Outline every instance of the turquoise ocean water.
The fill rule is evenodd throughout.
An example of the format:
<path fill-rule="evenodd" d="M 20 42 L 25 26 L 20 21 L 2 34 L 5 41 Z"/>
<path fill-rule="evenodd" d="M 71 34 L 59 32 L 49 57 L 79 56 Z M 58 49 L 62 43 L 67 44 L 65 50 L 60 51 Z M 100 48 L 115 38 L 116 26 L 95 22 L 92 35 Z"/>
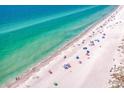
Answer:
<path fill-rule="evenodd" d="M 0 85 L 4 84 L 5 83 L 10 79 L 10 80 L 14 78 L 18 75 L 19 75 L 28 68 L 35 64 L 55 51 L 59 48 L 66 42 L 77 35 L 81 32 L 87 27 L 111 12 L 112 10 L 116 8 L 116 6 L 74 6 L 76 5 L 68 6 L 70 5 L 64 6 L 49 6 L 45 5 L 47 6 L 0 6 Z"/>

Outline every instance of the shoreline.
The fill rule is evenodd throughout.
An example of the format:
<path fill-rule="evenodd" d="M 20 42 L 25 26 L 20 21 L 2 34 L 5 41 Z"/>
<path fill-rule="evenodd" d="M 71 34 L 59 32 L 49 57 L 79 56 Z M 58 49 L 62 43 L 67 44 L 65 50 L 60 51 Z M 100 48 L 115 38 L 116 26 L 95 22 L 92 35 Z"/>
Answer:
<path fill-rule="evenodd" d="M 81 38 L 88 33 L 92 31 L 93 28 L 97 27 L 98 24 L 102 22 L 113 14 L 113 13 L 114 12 L 121 8 L 122 7 L 118 6 L 117 7 L 117 8 L 113 10 L 115 11 L 112 11 L 112 12 L 105 16 L 101 19 L 96 22 L 92 25 L 91 25 L 85 29 L 84 28 L 85 32 L 81 33 L 75 37 L 70 40 L 71 41 L 65 42 L 65 44 L 64 45 L 52 54 L 38 63 L 36 64 L 34 64 L 34 66 L 30 68 L 28 68 L 30 69 L 25 72 L 24 71 L 24 75 L 19 76 L 20 78 L 21 79 L 14 82 L 6 85 L 8 86 L 6 87 L 13 87 L 13 84 L 15 86 L 19 86 L 15 84 L 19 83 L 20 80 L 22 80 L 23 82 L 27 80 L 32 74 L 39 71 L 38 69 L 39 69 L 46 65 L 50 63 L 51 60 L 55 58 L 58 54 L 70 47 L 73 43 L 77 41 Z"/>

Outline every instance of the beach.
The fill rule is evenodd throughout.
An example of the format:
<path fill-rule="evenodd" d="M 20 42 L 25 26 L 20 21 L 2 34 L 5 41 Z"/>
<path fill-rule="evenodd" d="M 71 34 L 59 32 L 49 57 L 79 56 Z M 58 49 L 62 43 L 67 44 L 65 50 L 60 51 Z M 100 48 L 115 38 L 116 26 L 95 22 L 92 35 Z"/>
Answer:
<path fill-rule="evenodd" d="M 5 86 L 6 87 L 13 88 L 11 87 L 18 88 L 31 88 L 29 87 L 38 88 L 44 88 L 42 87 L 49 88 L 53 88 L 51 87 L 58 88 L 74 88 L 78 87 L 85 88 L 96 87 L 94 88 L 101 87 L 99 88 L 112 87 L 124 87 L 123 85 L 124 83 L 120 85 L 117 85 L 116 78 L 114 80 L 112 76 L 116 71 L 114 69 L 119 66 L 124 64 L 124 55 L 123 50 L 118 51 L 118 47 L 119 49 L 123 49 L 124 40 L 124 30 L 123 32 L 124 26 L 124 8 L 123 6 L 119 6 L 118 8 L 104 19 L 94 26 L 92 26 L 84 33 L 80 35 L 76 38 L 70 43 L 68 44 L 54 55 L 53 55 L 49 58 L 43 62 L 38 63 L 34 68 L 29 69 L 29 72 L 25 73 L 23 76 L 17 77 L 15 81 L 12 83 Z M 120 84 L 120 81 L 117 82 Z"/>
<path fill-rule="evenodd" d="M 110 13 L 115 10 L 117 6 L 112 6 L 104 5 L 106 6 L 96 5 L 73 5 L 75 6 L 65 5 L 61 6 L 55 5 L 56 6 L 48 5 L 43 6 L 41 5 L 37 6 L 31 5 L 29 6 L 0 6 L 0 13 L 1 11 L 0 18 L 0 70 L 0 87 L 1 87 L 9 83 L 18 80 L 16 79 L 29 71 L 30 74 L 31 69 L 40 62 L 40 63 L 44 62 L 48 64 L 45 59 L 50 60 L 51 56 L 55 56 L 55 54 L 57 55 L 60 51 L 66 48 L 73 42 L 75 42 L 74 38 L 81 38 L 77 36 L 80 34 L 81 35 L 87 32 L 87 28 L 89 28 L 94 24 L 101 20 Z M 7 16 L 10 15 L 9 17 Z"/>

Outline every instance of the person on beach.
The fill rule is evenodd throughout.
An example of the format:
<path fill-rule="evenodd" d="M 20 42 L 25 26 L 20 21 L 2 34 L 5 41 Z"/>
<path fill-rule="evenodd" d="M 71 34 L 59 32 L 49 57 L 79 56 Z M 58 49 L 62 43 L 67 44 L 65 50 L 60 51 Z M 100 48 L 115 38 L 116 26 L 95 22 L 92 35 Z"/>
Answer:
<path fill-rule="evenodd" d="M 47 71 L 51 74 L 53 74 L 53 72 L 51 70 Z"/>
<path fill-rule="evenodd" d="M 89 56 L 91 56 L 89 54 L 90 52 L 91 51 L 87 50 L 86 55 Z"/>
<path fill-rule="evenodd" d="M 64 60 L 65 59 L 68 57 L 64 56 Z"/>
<path fill-rule="evenodd" d="M 98 39 L 94 40 L 97 42 L 100 42 L 100 40 Z"/>
<path fill-rule="evenodd" d="M 76 56 L 76 59 L 79 59 L 79 56 Z"/>
<path fill-rule="evenodd" d="M 83 47 L 84 50 L 87 50 L 87 47 Z"/>
<path fill-rule="evenodd" d="M 93 46 L 95 45 L 94 41 L 90 41 L 90 44 L 88 45 Z"/>
<path fill-rule="evenodd" d="M 68 69 L 72 66 L 68 63 L 66 64 L 64 64 L 64 68 L 67 69 Z"/>
<path fill-rule="evenodd" d="M 21 77 L 16 77 L 16 80 L 19 80 L 20 78 Z"/>

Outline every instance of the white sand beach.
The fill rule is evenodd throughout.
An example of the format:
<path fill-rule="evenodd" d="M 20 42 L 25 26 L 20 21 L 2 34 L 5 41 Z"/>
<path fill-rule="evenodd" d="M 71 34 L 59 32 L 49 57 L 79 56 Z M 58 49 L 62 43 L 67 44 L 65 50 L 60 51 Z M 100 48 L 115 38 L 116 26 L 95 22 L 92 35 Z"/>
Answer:
<path fill-rule="evenodd" d="M 116 67 L 124 64 L 124 53 L 119 54 L 122 51 L 117 51 L 118 47 L 118 46 L 123 45 L 119 48 L 123 48 L 124 44 L 124 6 L 119 6 L 118 8 L 103 20 L 101 21 L 96 25 L 90 28 L 87 32 L 82 35 L 80 35 L 78 39 L 75 39 L 73 43 L 72 41 L 67 47 L 60 51 L 55 55 L 52 56 L 52 58 L 43 63 L 41 62 L 32 70 L 28 73 L 22 77 L 18 78 L 15 82 L 8 85 L 6 87 L 27 88 L 31 87 L 36 88 L 41 88 L 45 87 L 46 88 L 79 88 L 102 88 L 113 87 L 117 87 L 115 84 L 113 79 L 111 75 L 115 72 L 111 69 L 116 65 Z M 122 85 L 118 86 L 118 87 L 122 87 Z M 124 86 L 124 81 L 123 84 Z"/>

